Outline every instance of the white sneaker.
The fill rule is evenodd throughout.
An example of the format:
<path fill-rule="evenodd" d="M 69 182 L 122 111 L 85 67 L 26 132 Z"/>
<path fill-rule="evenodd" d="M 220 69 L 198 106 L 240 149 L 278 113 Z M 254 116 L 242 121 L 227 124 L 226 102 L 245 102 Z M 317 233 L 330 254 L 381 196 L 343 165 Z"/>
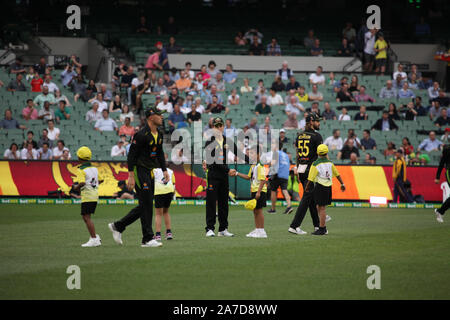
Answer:
<path fill-rule="evenodd" d="M 299 227 L 298 227 L 295 229 L 294 229 L 290 227 L 290 228 L 287 230 L 291 233 L 299 235 L 304 235 L 308 233 L 304 231 Z"/>
<path fill-rule="evenodd" d="M 444 216 L 440 214 L 437 210 L 438 209 L 435 209 L 436 219 L 439 223 L 443 223 L 444 222 L 443 217 Z"/>
<path fill-rule="evenodd" d="M 214 231 L 212 230 L 208 230 L 206 233 L 206 237 L 214 237 L 215 235 Z"/>
<path fill-rule="evenodd" d="M 123 244 L 121 237 L 122 234 L 115 229 L 114 224 L 115 223 L 109 223 L 108 226 L 111 232 L 112 232 L 113 238 L 116 243 L 120 245 L 124 245 Z"/>
<path fill-rule="evenodd" d="M 231 233 L 226 229 L 223 231 L 218 232 L 218 236 L 220 237 L 224 236 L 225 237 L 232 237 L 235 235 Z"/>
<path fill-rule="evenodd" d="M 255 228 L 254 230 L 247 234 L 246 237 L 253 238 L 254 238 L 257 233 L 257 231 Z"/>
<path fill-rule="evenodd" d="M 101 246 L 101 240 L 99 236 L 100 235 L 96 235 L 96 238 L 90 238 L 89 241 L 81 245 L 83 247 L 96 247 Z"/>
<path fill-rule="evenodd" d="M 141 247 L 159 247 L 163 245 L 163 244 L 164 243 L 160 242 L 157 241 L 153 239 L 141 245 Z"/>
<path fill-rule="evenodd" d="M 332 218 L 328 215 L 326 215 L 326 220 L 324 221 L 328 222 L 332 220 Z"/>
<path fill-rule="evenodd" d="M 259 230 L 258 229 L 256 238 L 267 238 L 267 234 L 264 229 L 263 230 Z"/>

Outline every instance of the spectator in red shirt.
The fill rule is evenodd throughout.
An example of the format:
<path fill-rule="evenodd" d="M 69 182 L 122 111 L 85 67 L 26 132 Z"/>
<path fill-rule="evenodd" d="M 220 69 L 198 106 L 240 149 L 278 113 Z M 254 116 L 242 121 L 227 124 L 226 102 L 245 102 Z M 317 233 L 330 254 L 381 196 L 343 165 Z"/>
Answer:
<path fill-rule="evenodd" d="M 119 131 L 119 135 L 133 136 L 135 133 L 135 128 L 131 125 L 131 121 L 130 117 L 126 117 L 125 120 L 125 124 L 121 126 Z"/>
<path fill-rule="evenodd" d="M 207 74 L 207 69 L 206 65 L 202 65 L 201 68 L 200 72 L 199 73 L 198 72 L 196 77 L 198 77 L 198 75 L 200 75 L 202 76 L 202 80 L 205 82 L 209 82 L 211 78 L 211 77 L 208 72 Z"/>
<path fill-rule="evenodd" d="M 34 108 L 34 103 L 32 99 L 28 99 L 27 101 L 27 105 L 22 111 L 22 115 L 25 120 L 34 120 L 38 119 L 38 112 L 36 108 Z"/>
<path fill-rule="evenodd" d="M 30 83 L 31 85 L 31 91 L 34 92 L 42 92 L 42 86 L 44 82 L 42 78 L 40 78 L 39 73 L 36 71 L 35 70 L 34 76 L 31 81 Z"/>
<path fill-rule="evenodd" d="M 411 144 L 409 138 L 405 137 L 402 140 L 402 147 L 406 155 L 409 155 L 414 152 L 414 148 Z"/>
<path fill-rule="evenodd" d="M 149 56 L 145 65 L 146 70 L 147 69 L 156 70 L 161 70 L 163 69 L 161 65 L 159 65 L 159 60 L 161 51 L 157 50 L 156 52 Z"/>

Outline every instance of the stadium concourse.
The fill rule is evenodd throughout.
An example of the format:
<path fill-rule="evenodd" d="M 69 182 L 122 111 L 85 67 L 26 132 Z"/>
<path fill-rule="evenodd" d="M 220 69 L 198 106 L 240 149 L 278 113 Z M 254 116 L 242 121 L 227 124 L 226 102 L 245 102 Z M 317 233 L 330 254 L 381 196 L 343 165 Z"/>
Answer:
<path fill-rule="evenodd" d="M 366 93 L 375 98 L 375 102 L 336 102 L 336 93 L 337 81 L 330 84 L 329 74 L 324 70 L 326 77 L 325 85 L 319 87 L 319 91 L 323 96 L 323 100 L 319 102 L 319 111 L 323 114 L 325 101 L 329 101 L 331 109 L 338 119 L 344 107 L 348 110 L 351 121 L 327 120 L 322 122 L 320 131 L 324 139 L 333 135 L 333 130 L 337 129 L 341 130 L 341 138 L 345 145 L 348 130 L 352 128 L 360 141 L 363 137 L 363 130 L 370 130 L 377 120 L 381 118 L 383 110 L 388 110 L 389 104 L 394 103 L 398 109 L 406 111 L 406 105 L 415 99 L 409 98 L 380 98 L 379 94 L 388 80 L 392 79 L 392 75 L 359 75 L 359 86 L 366 86 Z M 202 128 L 207 126 L 210 118 L 217 115 L 232 120 L 232 126 L 237 129 L 246 127 L 252 119 L 256 119 L 257 124 L 262 130 L 265 126 L 265 120 L 268 115 L 272 129 L 285 129 L 285 123 L 288 118 L 285 112 L 285 101 L 290 92 L 282 91 L 277 93 L 283 100 L 282 105 L 271 107 L 271 114 L 255 114 L 256 101 L 255 92 L 258 87 L 258 81 L 263 80 L 266 87 L 266 95 L 269 96 L 269 89 L 274 81 L 275 71 L 262 73 L 254 72 L 237 72 L 237 80 L 232 84 L 226 83 L 224 92 L 216 92 L 231 111 L 227 114 L 222 113 L 216 114 L 201 113 Z M 60 75 L 63 70 L 51 70 L 52 81 L 60 90 L 62 96 L 66 96 L 69 102 L 70 119 L 61 119 L 54 124 L 60 131 L 59 139 L 63 140 L 72 155 L 76 148 L 81 145 L 89 146 L 93 151 L 95 160 L 126 160 L 124 155 L 112 157 L 111 150 L 119 141 L 118 131 L 98 131 L 94 129 L 95 121 L 86 122 L 86 115 L 92 107 L 92 102 L 74 101 L 74 92 L 62 84 Z M 400 148 L 403 138 L 408 137 L 415 151 L 421 143 L 428 138 L 429 132 L 433 130 L 437 132 L 437 141 L 444 133 L 444 128 L 436 127 L 435 122 L 438 116 L 431 118 L 428 111 L 423 115 L 414 117 L 411 121 L 405 119 L 401 112 L 392 116 L 399 129 L 387 131 L 371 130 L 371 138 L 376 141 L 377 150 L 363 150 L 359 145 L 356 149 L 359 156 L 357 162 L 351 164 L 372 164 L 366 154 L 376 158 L 376 164 L 393 164 L 393 148 L 387 148 L 390 141 Z M 35 99 L 42 92 L 30 92 L 30 84 L 24 79 L 26 91 L 6 91 L 8 84 L 15 81 L 16 76 L 3 68 L 0 72 L 0 79 L 5 85 L 0 91 L 0 102 L 3 112 L 10 108 L 13 118 L 27 129 L 13 129 L 1 130 L 0 148 L 4 151 L 9 150 L 11 143 L 16 143 L 20 150 L 29 130 L 34 133 L 33 139 L 37 141 L 41 138 L 42 130 L 48 128 L 48 124 L 42 120 L 35 119 L 25 120 L 22 115 L 28 99 Z M 298 130 L 286 128 L 286 136 L 289 142 L 284 146 L 291 155 L 295 155 L 293 142 Z M 427 160 L 418 164 L 437 165 L 440 157 L 440 152 L 422 150 L 423 154 L 428 154 Z M 305 87 L 305 93 L 311 92 L 308 73 L 295 73 L 295 80 Z M 414 96 L 421 96 L 423 107 L 428 108 L 430 98 L 428 90 L 413 90 Z M 336 159 L 340 150 L 331 148 L 330 158 L 338 164 L 348 164 L 350 159 Z M 143 106 L 154 105 L 157 94 L 143 94 Z M 227 101 L 233 89 L 237 89 L 240 101 L 235 105 L 228 105 Z M 366 106 L 368 119 L 355 121 L 353 120 L 362 105 Z M 123 124 L 122 112 L 111 112 L 110 117 L 116 121 L 118 130 Z M 241 89 L 244 85 L 244 79 L 248 79 L 253 92 L 245 92 Z M 137 129 L 140 124 L 139 115 L 134 115 L 131 125 Z M 200 92 L 201 104 L 206 108 L 208 94 Z M 305 109 L 311 108 L 313 101 L 301 102 Z M 351 79 L 352 75 L 335 74 L 335 79 L 340 79 L 344 76 Z M 126 103 L 127 97 L 126 92 L 122 91 L 122 105 Z M 184 121 L 186 125 L 185 129 L 192 131 L 192 126 Z M 55 104 L 49 108 L 56 112 L 59 107 Z M 169 114 L 165 114 L 165 124 L 167 129 Z M 188 95 L 179 91 L 179 96 L 185 99 Z M 35 105 L 38 113 L 44 106 Z M 167 144 L 166 151 L 170 154 L 171 145 Z M 110 99 L 106 105 L 110 107 Z M 300 114 L 297 120 L 301 121 Z"/>

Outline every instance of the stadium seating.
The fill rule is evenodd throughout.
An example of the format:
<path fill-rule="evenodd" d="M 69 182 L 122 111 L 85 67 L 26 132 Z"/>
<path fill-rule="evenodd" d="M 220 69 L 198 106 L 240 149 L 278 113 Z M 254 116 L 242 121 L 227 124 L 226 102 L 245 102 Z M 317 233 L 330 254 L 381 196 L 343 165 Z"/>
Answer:
<path fill-rule="evenodd" d="M 53 80 L 72 103 L 72 115 L 70 120 L 62 120 L 57 126 L 61 131 L 61 136 L 74 157 L 74 153 L 79 146 L 86 145 L 93 149 L 96 160 L 109 160 L 112 146 L 116 144 L 118 137 L 115 132 L 105 132 L 101 133 L 93 129 L 93 125 L 85 122 L 85 114 L 90 108 L 90 104 L 80 101 L 74 102 L 72 92 L 62 86 L 59 80 L 60 70 L 54 70 L 53 75 Z M 380 106 L 380 111 L 368 111 L 369 120 L 356 122 L 352 121 L 323 121 L 321 125 L 321 133 L 324 139 L 332 134 L 333 129 L 337 128 L 341 129 L 341 136 L 345 139 L 348 129 L 354 129 L 358 137 L 362 137 L 362 130 L 370 128 L 375 121 L 381 117 L 381 109 L 386 108 L 389 102 L 394 101 L 398 106 L 406 101 L 392 99 L 381 101 L 377 96 L 379 91 L 390 76 L 361 75 L 359 84 L 364 84 L 370 94 L 376 98 L 376 103 L 364 103 L 368 106 Z M 48 127 L 40 120 L 34 120 L 26 121 L 21 118 L 21 112 L 26 103 L 26 98 L 32 98 L 38 94 L 29 92 L 7 92 L 3 87 L 0 91 L 0 104 L 2 108 L 2 118 L 5 109 L 10 108 L 13 112 L 13 117 L 23 124 L 27 126 L 27 130 L 0 130 L 0 150 L 4 151 L 13 142 L 22 143 L 28 130 L 32 130 L 37 141 L 40 137 L 42 129 Z M 376 141 L 379 150 L 369 152 L 376 157 L 378 164 L 390 164 L 392 159 L 384 157 L 382 153 L 386 146 L 387 142 L 391 141 L 399 146 L 403 137 L 408 137 L 415 148 L 428 136 L 422 134 L 418 134 L 417 130 L 435 130 L 436 128 L 427 115 L 414 121 L 401 120 L 396 122 L 400 128 L 398 132 L 393 131 L 387 132 L 372 131 L 372 136 Z M 254 93 L 240 94 L 239 89 L 240 105 L 230 107 L 230 113 L 225 117 L 232 119 L 235 128 L 242 128 L 254 116 Z M 240 88 L 244 78 L 249 78 L 251 86 L 255 87 L 259 79 L 263 79 L 266 86 L 270 86 L 273 80 L 274 73 L 256 73 L 242 72 L 233 86 L 227 84 L 226 90 L 223 94 L 224 101 L 230 93 L 232 88 Z M 357 111 L 358 103 L 341 103 L 335 102 L 335 95 L 331 88 L 328 86 L 321 90 L 324 95 L 324 101 L 329 100 L 332 108 L 338 115 L 343 105 L 349 106 L 349 113 L 352 117 Z M 283 112 L 284 107 L 274 107 L 272 111 L 271 123 L 274 128 L 281 128 L 286 118 Z M 307 74 L 296 74 L 297 80 L 309 90 Z M 0 78 L 6 85 L 13 77 L 1 68 Z M 439 160 L 439 154 L 430 153 L 430 165 L 437 165 Z M 151 105 L 155 100 L 154 95 L 144 96 L 144 105 Z M 287 136 L 291 142 L 295 139 L 296 130 L 288 130 Z M 206 124 L 211 116 L 203 114 L 202 119 L 202 129 Z M 294 146 L 290 143 L 286 147 L 291 154 L 295 155 Z M 423 90 L 417 90 L 416 94 L 425 98 L 428 94 Z M 259 115 L 257 124 L 262 124 L 265 116 Z M 360 151 L 360 163 L 364 160 L 365 153 Z M 136 116 L 133 125 L 138 125 L 139 120 Z M 337 152 L 331 152 L 331 156 L 334 160 Z M 170 151 L 171 147 L 168 143 L 165 150 Z M 312 103 L 306 102 L 304 106 L 309 107 Z M 118 118 L 118 114 L 112 114 L 112 118 Z M 337 161 L 337 163 L 347 163 L 348 161 Z M 202 142 L 195 141 L 197 146 Z M 319 109 L 323 110 L 322 102 Z M 337 79 L 342 76 L 337 73 Z M 114 158 L 120 160 L 125 158 Z"/>

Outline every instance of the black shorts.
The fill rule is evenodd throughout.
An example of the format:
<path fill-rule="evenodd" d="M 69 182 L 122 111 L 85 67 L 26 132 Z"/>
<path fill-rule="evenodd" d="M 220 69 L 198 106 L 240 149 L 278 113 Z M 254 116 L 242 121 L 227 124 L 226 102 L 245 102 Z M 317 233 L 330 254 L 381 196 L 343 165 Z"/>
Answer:
<path fill-rule="evenodd" d="M 277 177 L 270 181 L 270 187 L 271 191 L 276 192 L 279 187 L 282 189 L 280 190 L 287 190 L 288 181 L 289 180 L 282 178 Z"/>
<path fill-rule="evenodd" d="M 374 61 L 375 57 L 375 55 L 372 55 L 364 52 L 364 59 L 365 63 L 372 63 Z"/>
<path fill-rule="evenodd" d="M 375 66 L 380 68 L 381 67 L 386 66 L 387 62 L 387 59 L 383 58 L 384 59 L 376 59 L 375 62 Z"/>
<path fill-rule="evenodd" d="M 331 204 L 332 198 L 332 187 L 330 186 L 328 187 L 317 183 L 315 184 L 314 193 L 314 203 L 320 206 L 326 206 Z"/>
<path fill-rule="evenodd" d="M 169 208 L 171 204 L 171 202 L 173 198 L 173 193 L 169 193 L 167 194 L 156 195 L 155 198 L 155 208 Z"/>
<path fill-rule="evenodd" d="M 81 207 L 81 215 L 92 214 L 94 214 L 96 209 L 97 203 L 98 202 L 82 202 Z"/>
<path fill-rule="evenodd" d="M 260 193 L 260 197 L 257 201 L 257 203 L 255 209 L 260 209 L 267 206 L 266 205 L 267 197 L 266 192 L 262 192 Z M 256 195 L 256 192 L 252 192 L 251 195 L 252 199 L 254 199 Z"/>

